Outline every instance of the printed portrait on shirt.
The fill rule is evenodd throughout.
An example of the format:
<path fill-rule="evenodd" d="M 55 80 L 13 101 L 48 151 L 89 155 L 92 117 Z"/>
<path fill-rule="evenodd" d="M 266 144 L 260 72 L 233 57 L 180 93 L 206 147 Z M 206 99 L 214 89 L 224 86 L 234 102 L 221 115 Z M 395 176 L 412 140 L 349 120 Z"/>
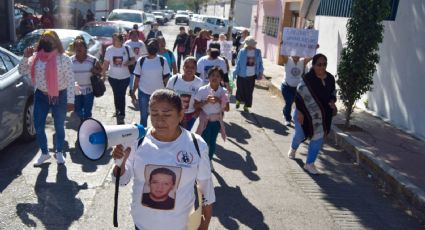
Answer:
<path fill-rule="evenodd" d="M 176 191 L 181 177 L 182 169 L 178 167 L 157 165 L 147 165 L 145 168 L 145 183 L 143 188 L 143 192 L 141 201 L 142 205 L 150 208 L 162 210 L 171 210 L 175 208 Z"/>
<path fill-rule="evenodd" d="M 123 63 L 123 56 L 113 56 L 113 65 L 116 67 L 121 67 Z"/>
<path fill-rule="evenodd" d="M 290 71 L 293 76 L 299 76 L 301 73 L 301 69 L 296 67 L 293 67 Z"/>
<path fill-rule="evenodd" d="M 248 57 L 247 60 L 247 66 L 255 66 L 255 57 Z"/>
<path fill-rule="evenodd" d="M 140 47 L 135 47 L 133 50 L 136 56 L 138 56 L 140 51 Z"/>
<path fill-rule="evenodd" d="M 205 74 L 207 75 L 207 74 L 210 68 L 211 70 L 211 68 L 215 66 L 208 65 L 210 66 L 205 66 L 204 69 Z"/>

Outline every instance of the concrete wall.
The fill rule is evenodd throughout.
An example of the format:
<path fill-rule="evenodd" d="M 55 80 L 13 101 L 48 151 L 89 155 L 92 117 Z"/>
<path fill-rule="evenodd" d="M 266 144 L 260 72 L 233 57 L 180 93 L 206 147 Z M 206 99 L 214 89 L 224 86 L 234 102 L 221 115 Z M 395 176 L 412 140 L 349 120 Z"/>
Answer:
<path fill-rule="evenodd" d="M 412 133 L 421 139 L 425 139 L 425 122 L 421 122 L 425 115 L 425 108 L 423 100 L 425 93 L 425 42 L 422 41 L 425 36 L 425 1 L 421 0 L 402 0 L 399 4 L 396 21 L 385 21 L 385 29 L 383 42 L 380 46 L 380 59 L 374 79 L 374 83 L 373 90 L 367 94 L 368 104 L 368 109 L 377 115 L 387 120 L 397 127 Z M 324 53 L 328 58 L 328 69 L 332 74 L 336 73 L 337 65 L 339 58 L 339 53 L 346 41 L 346 31 L 345 27 L 347 20 L 346 18 L 341 18 L 318 16 L 315 21 L 315 26 L 319 31 L 319 41 L 320 47 L 318 51 Z"/>
<path fill-rule="evenodd" d="M 252 6 L 257 4 L 257 0 L 236 0 L 235 5 L 234 20 L 238 25 L 249 28 L 251 27 L 252 11 Z M 228 18 L 229 14 L 230 6 L 230 1 L 226 1 L 223 3 L 209 3 L 205 9 L 205 7 L 201 8 L 201 14 L 212 15 L 220 17 Z"/>

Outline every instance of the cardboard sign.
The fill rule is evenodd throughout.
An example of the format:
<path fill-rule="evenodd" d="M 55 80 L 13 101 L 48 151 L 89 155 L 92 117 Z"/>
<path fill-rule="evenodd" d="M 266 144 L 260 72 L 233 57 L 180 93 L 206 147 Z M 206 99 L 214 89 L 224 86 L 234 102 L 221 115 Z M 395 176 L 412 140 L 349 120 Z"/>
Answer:
<path fill-rule="evenodd" d="M 300 29 L 285 27 L 283 33 L 283 43 L 281 47 L 281 55 L 293 56 L 308 57 L 313 57 L 316 53 L 316 49 L 318 42 L 318 30 L 304 29 Z"/>

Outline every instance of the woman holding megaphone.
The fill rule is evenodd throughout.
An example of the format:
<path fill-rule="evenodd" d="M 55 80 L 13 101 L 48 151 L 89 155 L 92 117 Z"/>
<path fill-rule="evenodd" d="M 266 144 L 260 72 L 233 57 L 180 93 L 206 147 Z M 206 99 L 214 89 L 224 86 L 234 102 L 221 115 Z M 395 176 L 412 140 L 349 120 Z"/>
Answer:
<path fill-rule="evenodd" d="M 115 166 L 113 173 L 113 180 L 121 170 L 120 185 L 127 185 L 133 177 L 131 213 L 136 229 L 208 229 L 209 222 L 212 215 L 212 205 L 215 201 L 215 196 L 208 154 L 208 146 L 200 136 L 192 133 L 179 126 L 184 116 L 181 99 L 177 93 L 167 89 L 158 89 L 152 95 L 149 103 L 150 117 L 153 128 L 149 128 L 143 140 L 139 141 L 126 149 L 121 145 L 115 147 L 112 154 L 115 160 L 123 160 L 121 167 Z M 198 209 L 201 192 L 203 196 L 202 203 Z M 196 209 L 199 214 L 196 219 Z"/>

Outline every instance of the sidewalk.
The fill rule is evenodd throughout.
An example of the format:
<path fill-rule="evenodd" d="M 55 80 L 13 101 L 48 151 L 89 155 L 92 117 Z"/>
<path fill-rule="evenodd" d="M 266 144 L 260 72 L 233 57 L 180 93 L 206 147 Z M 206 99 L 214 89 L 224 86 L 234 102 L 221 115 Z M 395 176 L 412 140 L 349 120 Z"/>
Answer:
<path fill-rule="evenodd" d="M 340 113 L 334 118 L 332 132 L 329 137 L 336 143 L 349 153 L 350 153 L 357 163 L 365 169 L 370 177 L 374 179 L 385 193 L 394 196 L 400 205 L 412 215 L 425 222 L 425 177 L 422 169 L 425 162 L 425 143 L 401 130 L 397 129 L 381 119 L 366 112 L 356 109 L 352 116 L 351 124 L 355 126 L 355 129 L 347 131 L 341 131 L 345 120 L 344 114 Z M 263 59 L 264 68 L 265 70 L 264 74 L 269 81 L 269 90 L 274 94 L 282 98 L 280 87 L 285 67 L 274 64 L 267 60 Z"/>

